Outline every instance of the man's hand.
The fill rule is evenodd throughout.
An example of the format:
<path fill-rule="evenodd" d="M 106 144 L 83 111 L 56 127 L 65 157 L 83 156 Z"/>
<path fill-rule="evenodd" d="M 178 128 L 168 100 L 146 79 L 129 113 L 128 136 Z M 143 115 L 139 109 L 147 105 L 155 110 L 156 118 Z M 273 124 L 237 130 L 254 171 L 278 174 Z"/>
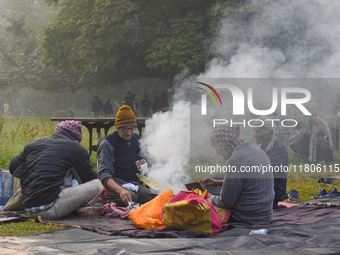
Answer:
<path fill-rule="evenodd" d="M 126 190 L 123 187 L 119 193 L 121 199 L 124 203 L 128 205 L 129 202 L 132 202 L 132 198 L 130 192 Z"/>
<path fill-rule="evenodd" d="M 147 162 L 143 159 L 139 160 L 138 159 L 135 163 L 138 169 L 140 169 L 140 166 L 145 163 Z"/>
<path fill-rule="evenodd" d="M 210 186 L 222 186 L 223 184 L 223 180 L 217 180 L 209 178 L 203 178 L 205 179 L 200 179 L 199 182 L 201 183 L 203 187 Z"/>
<path fill-rule="evenodd" d="M 123 202 L 128 205 L 129 202 L 133 202 L 132 201 L 131 193 L 116 183 L 113 179 L 109 179 L 106 183 L 107 188 L 117 193 L 120 197 Z"/>

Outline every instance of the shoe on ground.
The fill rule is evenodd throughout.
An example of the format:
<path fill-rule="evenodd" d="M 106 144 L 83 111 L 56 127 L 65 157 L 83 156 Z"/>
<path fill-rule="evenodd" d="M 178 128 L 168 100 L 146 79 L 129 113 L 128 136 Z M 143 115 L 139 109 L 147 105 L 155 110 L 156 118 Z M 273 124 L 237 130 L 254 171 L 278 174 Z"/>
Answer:
<path fill-rule="evenodd" d="M 299 195 L 297 190 L 293 189 L 288 193 L 288 200 L 292 202 L 298 202 L 299 200 Z"/>
<path fill-rule="evenodd" d="M 336 187 L 334 187 L 329 193 L 323 196 L 320 197 L 323 198 L 327 198 L 338 197 L 340 196 L 340 192 L 338 192 Z"/>
<path fill-rule="evenodd" d="M 340 192 L 338 192 L 336 187 L 335 187 L 332 189 L 333 190 L 328 193 L 330 194 L 340 194 Z"/>
<path fill-rule="evenodd" d="M 76 213 L 78 217 L 100 217 L 101 215 L 101 207 L 98 207 L 90 206 L 88 207 L 82 207 L 76 210 Z"/>
<path fill-rule="evenodd" d="M 334 181 L 333 180 L 329 178 L 325 178 L 323 182 L 323 183 L 327 185 L 334 184 Z"/>
<path fill-rule="evenodd" d="M 321 178 L 317 180 L 316 183 L 319 184 L 323 183 L 323 184 L 327 185 L 334 184 L 334 181 L 330 178 Z"/>
<path fill-rule="evenodd" d="M 319 193 L 315 196 L 311 197 L 315 199 L 320 198 L 320 197 L 325 195 L 328 194 L 326 190 L 327 189 L 321 189 Z"/>
<path fill-rule="evenodd" d="M 324 183 L 325 179 L 326 178 L 321 178 L 316 181 L 317 184 Z"/>

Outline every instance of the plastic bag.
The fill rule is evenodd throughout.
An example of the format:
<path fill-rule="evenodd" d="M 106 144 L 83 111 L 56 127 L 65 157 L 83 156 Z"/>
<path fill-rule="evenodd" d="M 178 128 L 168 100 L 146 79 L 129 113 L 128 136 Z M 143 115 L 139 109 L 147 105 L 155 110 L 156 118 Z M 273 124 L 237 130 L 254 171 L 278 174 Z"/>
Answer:
<path fill-rule="evenodd" d="M 211 202 L 205 198 L 207 193 L 207 189 L 204 193 L 198 189 L 196 190 L 186 191 L 182 191 L 179 193 L 167 203 L 164 205 L 163 210 L 161 216 L 161 220 L 166 224 L 170 226 L 174 226 L 180 229 L 184 230 L 197 231 L 203 233 L 208 233 L 215 234 L 220 232 L 222 228 L 221 220 L 220 220 L 219 216 Z"/>
<path fill-rule="evenodd" d="M 130 211 L 129 216 L 135 224 L 137 226 L 144 229 L 161 228 L 163 228 L 167 226 L 167 225 L 163 223 L 160 219 L 161 212 L 163 207 L 169 200 L 173 198 L 173 194 L 172 190 L 167 190 L 156 196 L 155 198 L 136 209 Z"/>

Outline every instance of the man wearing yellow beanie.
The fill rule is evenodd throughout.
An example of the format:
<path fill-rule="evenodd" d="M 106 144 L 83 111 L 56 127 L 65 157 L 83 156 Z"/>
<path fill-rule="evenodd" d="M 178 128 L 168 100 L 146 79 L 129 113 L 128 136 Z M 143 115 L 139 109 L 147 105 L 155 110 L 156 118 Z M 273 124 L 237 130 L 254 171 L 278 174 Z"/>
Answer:
<path fill-rule="evenodd" d="M 135 115 L 130 106 L 125 105 L 119 109 L 116 118 L 115 126 L 117 130 L 106 137 L 99 147 L 97 154 L 97 165 L 99 177 L 108 192 L 102 196 L 104 204 L 114 202 L 119 206 L 125 206 L 132 202 L 143 204 L 153 199 L 155 195 L 148 188 L 144 187 L 137 176 L 137 173 L 140 173 L 140 166 L 148 163 L 140 156 L 140 145 L 139 140 L 141 137 L 134 132 L 137 125 Z"/>

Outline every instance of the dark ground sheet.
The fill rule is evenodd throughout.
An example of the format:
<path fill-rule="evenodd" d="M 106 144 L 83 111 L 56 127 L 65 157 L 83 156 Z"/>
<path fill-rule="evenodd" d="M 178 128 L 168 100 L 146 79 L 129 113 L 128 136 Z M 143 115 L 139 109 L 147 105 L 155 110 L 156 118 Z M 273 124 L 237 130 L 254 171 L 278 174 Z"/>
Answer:
<path fill-rule="evenodd" d="M 224 225 L 224 231 L 219 234 L 206 236 L 193 232 L 179 231 L 172 229 L 168 229 L 162 232 L 158 231 L 136 229 L 131 221 L 116 219 L 73 218 L 65 219 L 61 223 L 77 224 L 88 231 L 77 228 L 73 228 L 66 230 L 19 237 L 2 237 L 0 245 L 0 254 L 132 254 L 295 254 L 340 254 L 340 221 L 339 198 L 321 201 L 329 206 L 311 205 L 302 203 L 294 207 L 276 210 L 271 224 L 265 227 L 270 230 L 270 235 L 248 235 L 251 229 L 263 228 L 264 226 Z M 132 238 L 127 236 L 140 237 L 154 237 L 152 238 Z M 104 224 L 97 226 L 100 219 Z M 155 238 L 157 237 L 178 237 L 176 238 Z M 196 238 L 179 238 L 181 237 L 198 237 Z M 322 202 L 314 200 L 311 202 Z"/>

